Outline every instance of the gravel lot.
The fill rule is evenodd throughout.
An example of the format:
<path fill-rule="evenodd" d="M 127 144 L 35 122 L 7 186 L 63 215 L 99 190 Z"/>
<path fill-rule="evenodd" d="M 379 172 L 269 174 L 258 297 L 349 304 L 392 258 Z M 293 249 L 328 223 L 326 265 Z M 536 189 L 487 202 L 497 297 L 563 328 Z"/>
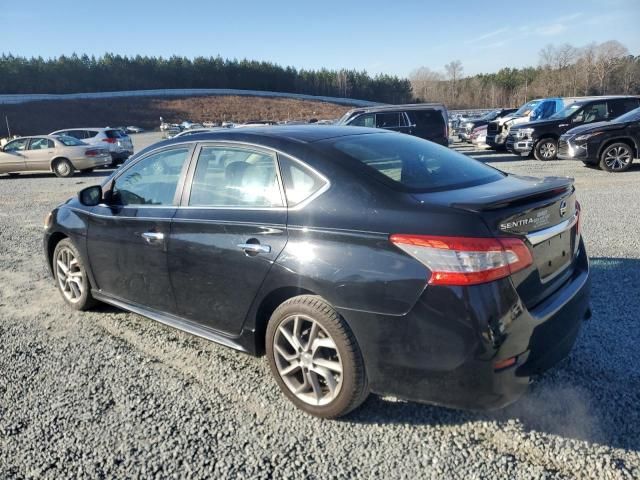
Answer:
<path fill-rule="evenodd" d="M 41 247 L 43 218 L 49 210 L 84 186 L 99 182 L 105 171 L 61 180 L 50 175 L 25 175 L 15 178 L 0 177 L 0 478 L 135 477 L 370 478 L 596 478 L 640 478 L 640 370 L 637 357 L 640 343 L 640 164 L 625 174 L 609 174 L 568 161 L 543 162 L 456 147 L 510 173 L 538 175 L 573 175 L 584 211 L 584 230 L 593 272 L 593 318 L 586 323 L 571 356 L 539 379 L 526 397 L 503 411 L 478 414 L 372 397 L 357 411 L 340 421 L 322 421 L 302 415 L 280 394 L 264 360 L 253 358 L 109 306 L 81 314 L 66 307 L 47 274 Z M 133 136 L 137 148 L 156 139 L 153 133 Z"/>

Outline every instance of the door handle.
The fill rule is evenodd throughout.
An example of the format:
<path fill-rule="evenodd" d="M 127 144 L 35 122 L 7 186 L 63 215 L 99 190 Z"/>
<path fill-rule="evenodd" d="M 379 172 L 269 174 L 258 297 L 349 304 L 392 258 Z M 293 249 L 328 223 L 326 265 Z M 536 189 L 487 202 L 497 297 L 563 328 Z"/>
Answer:
<path fill-rule="evenodd" d="M 245 253 L 253 253 L 257 254 L 262 253 L 270 253 L 272 248 L 268 245 L 265 245 L 253 243 L 244 243 L 242 244 L 238 244 L 237 247 L 245 251 Z"/>
<path fill-rule="evenodd" d="M 145 232 L 140 235 L 145 239 L 145 241 L 149 244 L 164 240 L 164 233 L 158 232 Z"/>

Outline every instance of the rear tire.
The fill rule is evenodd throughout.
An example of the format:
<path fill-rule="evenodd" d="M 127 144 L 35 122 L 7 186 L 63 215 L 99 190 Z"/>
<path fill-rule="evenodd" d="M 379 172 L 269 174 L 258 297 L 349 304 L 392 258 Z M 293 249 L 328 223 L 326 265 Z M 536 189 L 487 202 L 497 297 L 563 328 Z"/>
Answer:
<path fill-rule="evenodd" d="M 603 170 L 610 172 L 622 172 L 628 169 L 632 164 L 634 155 L 633 150 L 629 145 L 623 142 L 618 142 L 610 145 L 605 148 L 602 153 L 600 159 L 599 167 Z"/>
<path fill-rule="evenodd" d="M 56 176 L 63 178 L 72 176 L 74 172 L 74 168 L 70 161 L 66 159 L 59 159 L 55 161 L 53 166 L 53 170 Z"/>
<path fill-rule="evenodd" d="M 319 296 L 303 295 L 288 299 L 274 311 L 268 325 L 266 335 L 266 353 L 272 373 L 284 394 L 300 409 L 312 415 L 322 418 L 336 418 L 344 415 L 356 408 L 366 399 L 369 393 L 363 359 L 355 337 L 346 323 L 332 307 Z"/>
<path fill-rule="evenodd" d="M 550 138 L 543 138 L 537 142 L 534 148 L 534 155 L 537 160 L 543 161 L 552 160 L 557 158 L 557 140 Z"/>
<path fill-rule="evenodd" d="M 52 263 L 54 275 L 58 289 L 66 303 L 75 309 L 83 311 L 95 306 L 97 302 L 91 295 L 91 287 L 86 270 L 79 253 L 77 249 L 70 239 L 67 238 L 62 240 L 57 244 L 53 254 Z"/>

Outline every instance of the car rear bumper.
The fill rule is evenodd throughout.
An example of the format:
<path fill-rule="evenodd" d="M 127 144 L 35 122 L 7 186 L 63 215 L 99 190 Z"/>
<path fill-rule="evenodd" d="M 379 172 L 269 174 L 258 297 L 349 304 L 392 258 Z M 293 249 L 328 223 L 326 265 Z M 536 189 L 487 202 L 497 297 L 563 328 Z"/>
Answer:
<path fill-rule="evenodd" d="M 349 323 L 361 347 L 371 390 L 375 393 L 457 408 L 479 410 L 500 408 L 515 401 L 527 391 L 531 376 L 551 367 L 567 355 L 575 342 L 583 319 L 588 316 L 590 283 L 587 257 L 582 243 L 572 275 L 561 288 L 532 309 L 525 308 L 509 278 L 469 287 L 428 287 L 412 310 L 405 316 L 380 316 L 351 311 L 340 311 Z M 515 357 L 517 362 L 508 368 L 496 369 L 496 362 Z"/>

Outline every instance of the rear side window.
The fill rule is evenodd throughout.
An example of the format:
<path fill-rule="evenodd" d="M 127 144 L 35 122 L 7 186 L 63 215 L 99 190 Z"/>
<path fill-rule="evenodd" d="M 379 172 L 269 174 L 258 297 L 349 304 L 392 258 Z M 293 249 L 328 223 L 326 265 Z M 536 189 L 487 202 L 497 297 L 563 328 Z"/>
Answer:
<path fill-rule="evenodd" d="M 284 155 L 279 155 L 280 168 L 284 184 L 287 201 L 287 205 L 290 207 L 297 205 L 309 198 L 321 189 L 327 183 L 321 177 L 308 168 Z"/>
<path fill-rule="evenodd" d="M 609 112 L 609 118 L 615 118 L 634 109 L 639 107 L 640 100 L 636 99 L 618 99 L 614 100 L 608 100 Z"/>
<path fill-rule="evenodd" d="M 454 189 L 493 182 L 503 178 L 503 174 L 480 162 L 446 148 L 413 136 L 398 134 L 386 134 L 378 133 L 369 135 L 357 135 L 326 140 L 324 143 L 358 163 L 365 166 L 368 172 L 391 185 L 405 190 L 420 192 Z"/>
<path fill-rule="evenodd" d="M 58 138 L 61 143 L 66 146 L 76 146 L 85 145 L 85 143 L 81 141 L 74 137 L 64 135 L 60 135 Z"/>
<path fill-rule="evenodd" d="M 283 201 L 277 176 L 277 169 L 275 157 L 265 152 L 242 148 L 212 147 L 203 147 L 199 155 L 193 179 L 189 202 L 189 206 L 234 207 L 283 207 Z"/>
<path fill-rule="evenodd" d="M 95 130 L 89 130 L 85 131 L 87 136 L 86 138 L 92 138 L 98 135 L 99 132 Z"/>
<path fill-rule="evenodd" d="M 51 140 L 44 138 L 39 138 L 35 139 L 32 139 L 29 148 L 29 150 L 39 150 L 44 149 L 53 148 L 53 143 Z"/>
<path fill-rule="evenodd" d="M 416 125 L 417 129 L 428 129 L 428 130 L 440 133 L 444 132 L 444 119 L 441 112 L 438 110 L 419 110 L 411 111 L 411 110 L 406 113 L 408 114 L 412 124 Z"/>
<path fill-rule="evenodd" d="M 63 135 L 69 136 L 75 138 L 79 140 L 82 140 L 86 138 L 86 136 L 85 131 L 81 130 L 71 130 L 69 131 L 63 132 Z"/>

